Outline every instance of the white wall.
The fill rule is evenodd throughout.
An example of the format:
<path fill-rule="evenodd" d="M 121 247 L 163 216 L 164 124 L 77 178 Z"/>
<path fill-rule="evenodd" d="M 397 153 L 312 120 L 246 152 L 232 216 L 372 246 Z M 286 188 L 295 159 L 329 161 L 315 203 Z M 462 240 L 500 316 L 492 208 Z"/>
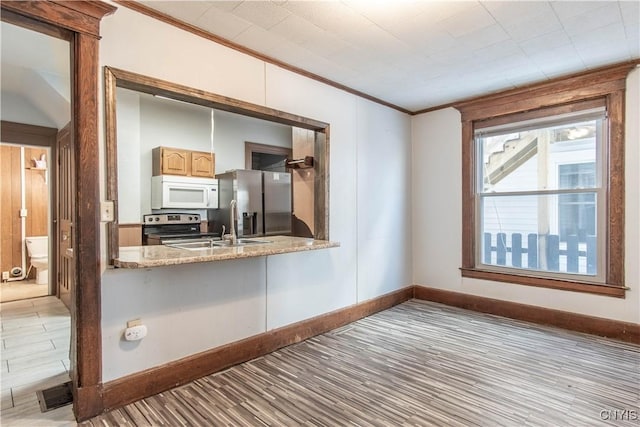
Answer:
<path fill-rule="evenodd" d="M 639 175 L 640 153 L 637 142 L 640 137 L 639 113 L 640 93 L 640 70 L 636 68 L 630 75 L 627 81 L 625 165 L 626 181 L 625 263 L 626 285 L 631 288 L 623 299 L 573 292 L 462 278 L 459 269 L 461 262 L 461 146 L 461 125 L 459 112 L 452 108 L 426 113 L 412 118 L 413 161 L 413 277 L 414 283 L 435 288 L 594 316 L 636 323 L 640 323 L 640 214 Z"/>
<path fill-rule="evenodd" d="M 0 98 L 1 102 L 0 107 L 0 119 L 6 121 L 56 128 L 58 127 L 54 119 L 48 115 L 43 111 L 29 99 L 19 94 L 5 91 L 0 91 Z"/>
<path fill-rule="evenodd" d="M 274 256 L 243 260 L 242 264 L 230 261 L 145 270 L 105 270 L 102 277 L 103 373 L 106 381 L 159 365 L 195 352 L 237 339 L 247 333 L 258 333 L 356 303 L 411 284 L 410 231 L 410 118 L 406 115 L 239 53 L 119 6 L 118 12 L 102 21 L 102 38 L 100 44 L 100 64 L 151 76 L 330 123 L 330 238 L 341 243 L 339 248 Z M 125 347 L 119 336 L 128 321 L 138 317 L 149 320 L 149 336 L 134 348 Z M 240 294 L 230 298 L 238 277 L 245 277 L 243 284 L 255 295 L 264 293 L 264 300 L 251 297 L 251 302 L 263 307 L 261 311 Z M 254 315 L 250 309 L 265 317 L 264 324 L 252 323 L 255 327 L 227 333 L 228 326 Z M 203 319 L 211 319 L 207 339 L 203 342 L 198 335 L 184 332 L 197 325 L 199 331 Z M 225 300 L 226 322 L 215 321 L 220 298 Z M 382 196 L 376 183 L 390 191 L 387 199 Z M 106 262 L 106 251 L 103 247 L 103 266 Z M 246 277 L 247 272 L 257 276 Z"/>
<path fill-rule="evenodd" d="M 2 21 L 0 25 L 0 68 L 0 91 L 2 120 L 62 129 L 70 120 L 71 116 L 70 99 L 71 95 L 70 60 L 70 45 L 68 41 Z"/>
<path fill-rule="evenodd" d="M 150 187 L 150 178 L 148 184 L 142 182 L 141 132 L 140 113 L 140 98 L 136 92 L 118 88 L 117 93 L 117 107 L 116 111 L 117 131 L 117 139 L 119 143 L 117 148 L 118 180 L 118 215 L 120 224 L 134 223 L 141 223 L 144 203 L 150 208 L 150 193 L 143 197 L 141 191 L 144 186 Z"/>
<path fill-rule="evenodd" d="M 110 271 L 103 278 L 102 322 L 103 358 L 103 381 L 108 381 L 237 340 L 245 338 L 265 331 L 265 257 L 252 260 L 238 260 L 214 263 L 192 264 L 141 270 L 119 269 Z M 127 320 L 133 320 L 139 317 L 148 329 L 148 336 L 141 341 L 129 342 L 122 340 L 122 333 Z"/>
<path fill-rule="evenodd" d="M 398 113 L 389 118 L 388 109 L 363 99 L 358 99 L 357 108 L 357 221 L 358 229 L 357 244 L 358 266 L 358 300 L 363 301 L 399 288 L 412 281 L 411 236 L 411 151 L 400 149 L 405 141 L 411 138 L 410 128 L 404 125 L 405 121 L 404 114 Z"/>
<path fill-rule="evenodd" d="M 253 118 L 244 117 L 240 115 L 221 111 L 215 111 L 214 140 L 214 150 L 216 154 L 216 173 L 222 173 L 228 170 L 245 168 L 245 152 L 244 143 L 248 142 L 290 148 L 292 147 L 292 128 L 289 126 Z"/>

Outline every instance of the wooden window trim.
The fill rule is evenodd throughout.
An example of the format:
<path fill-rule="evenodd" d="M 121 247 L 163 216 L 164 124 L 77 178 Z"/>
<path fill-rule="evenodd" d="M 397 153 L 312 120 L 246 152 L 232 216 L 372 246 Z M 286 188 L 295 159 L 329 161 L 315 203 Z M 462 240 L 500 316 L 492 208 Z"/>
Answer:
<path fill-rule="evenodd" d="M 492 127 L 531 120 L 540 119 L 552 116 L 556 116 L 602 107 L 606 107 L 606 100 L 603 96 L 598 98 L 575 102 L 559 106 L 547 107 L 525 112 L 509 114 L 510 115 L 491 118 L 486 120 L 478 120 L 474 121 L 474 131 Z"/>
<path fill-rule="evenodd" d="M 315 131 L 315 151 L 314 156 L 316 175 L 314 184 L 316 197 L 315 238 L 321 240 L 329 240 L 329 213 L 330 125 L 324 122 L 258 105 L 175 83 L 111 67 L 104 66 L 105 123 L 106 175 L 107 183 L 106 192 L 107 200 L 114 201 L 115 221 L 108 223 L 108 242 L 109 264 L 119 257 L 119 248 L 117 162 L 116 88 L 119 87 L 153 95 L 158 95 L 186 102 L 250 117 Z"/>
<path fill-rule="evenodd" d="M 456 105 L 462 116 L 462 260 L 461 275 L 465 277 L 524 285 L 590 293 L 624 298 L 626 289 L 624 283 L 624 120 L 624 103 L 627 74 L 637 65 L 637 60 L 536 85 L 484 97 Z M 605 284 L 540 277 L 526 273 L 518 274 L 485 270 L 476 266 L 476 205 L 474 127 L 483 127 L 511 122 L 515 119 L 537 118 L 543 110 L 545 115 L 553 110 L 569 112 L 575 108 L 584 108 L 584 105 L 599 104 L 603 99 L 606 104 L 609 124 L 607 155 L 605 159 L 607 171 L 606 181 L 607 195 L 606 208 L 608 221 L 605 239 L 606 255 Z"/>

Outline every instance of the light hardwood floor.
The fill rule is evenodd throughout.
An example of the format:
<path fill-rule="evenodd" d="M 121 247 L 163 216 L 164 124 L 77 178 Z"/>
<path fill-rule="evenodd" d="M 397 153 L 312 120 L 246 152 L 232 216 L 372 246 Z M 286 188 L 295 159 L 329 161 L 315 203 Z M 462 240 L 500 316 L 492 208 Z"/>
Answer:
<path fill-rule="evenodd" d="M 0 285 L 0 302 L 14 301 L 46 296 L 49 292 L 49 284 L 41 284 L 39 285 L 35 283 L 35 279 L 31 279 L 29 280 L 6 282 L 2 282 Z"/>
<path fill-rule="evenodd" d="M 401 425 L 484 426 L 586 426 L 595 425 L 638 426 L 640 413 L 640 346 L 634 345 L 420 301 L 413 300 L 344 327 L 172 390 L 134 403 L 83 423 L 82 427 L 115 426 L 218 426 L 306 425 L 313 426 L 397 426 Z"/>
<path fill-rule="evenodd" d="M 0 379 L 2 394 L 2 406 L 0 414 L 0 423 L 2 427 L 13 426 L 76 426 L 71 405 L 41 414 L 36 392 L 68 381 L 70 332 L 70 313 L 59 299 L 51 296 L 20 301 L 0 303 L 1 335 L 1 370 Z"/>

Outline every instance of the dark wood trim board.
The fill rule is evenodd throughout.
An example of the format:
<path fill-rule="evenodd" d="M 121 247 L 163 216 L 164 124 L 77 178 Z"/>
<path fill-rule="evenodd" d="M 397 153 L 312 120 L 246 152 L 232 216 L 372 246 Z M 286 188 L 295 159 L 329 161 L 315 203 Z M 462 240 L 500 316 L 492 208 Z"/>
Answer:
<path fill-rule="evenodd" d="M 113 409 L 186 383 L 246 361 L 251 360 L 292 344 L 332 330 L 409 300 L 413 297 L 414 289 L 412 286 L 370 300 L 273 330 L 197 354 L 154 368 L 106 383 L 103 388 L 104 410 Z"/>
<path fill-rule="evenodd" d="M 450 291 L 417 285 L 414 288 L 414 298 L 441 303 L 447 305 L 461 308 L 539 324 L 558 327 L 563 329 L 591 334 L 633 343 L 640 344 L 640 324 L 619 321 L 529 305 Z"/>
<path fill-rule="evenodd" d="M 54 147 L 58 130 L 59 129 L 7 121 L 2 120 L 0 123 L 0 137 L 2 142 L 33 146 Z"/>

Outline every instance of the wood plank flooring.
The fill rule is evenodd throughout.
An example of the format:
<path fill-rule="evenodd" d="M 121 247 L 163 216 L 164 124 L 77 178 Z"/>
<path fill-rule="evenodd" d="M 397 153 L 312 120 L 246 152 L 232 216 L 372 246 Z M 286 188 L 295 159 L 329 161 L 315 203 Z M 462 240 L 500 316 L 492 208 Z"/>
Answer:
<path fill-rule="evenodd" d="M 2 427 L 15 426 L 76 426 L 71 405 L 45 413 L 41 413 L 36 394 L 38 390 L 45 389 L 69 381 L 70 313 L 60 300 L 55 297 L 50 296 L 20 301 L 7 302 L 0 304 L 1 343 L 0 347 L 1 361 L 0 381 L 2 393 L 2 405 L 0 413 L 0 423 Z"/>
<path fill-rule="evenodd" d="M 166 392 L 137 402 L 82 423 L 82 427 L 127 426 L 264 426 L 339 426 L 343 425 L 376 426 L 425 425 L 464 426 L 479 425 L 578 426 L 601 425 L 640 426 L 640 347 L 634 345 L 454 308 L 434 303 L 413 300 L 344 327 Z"/>
<path fill-rule="evenodd" d="M 0 285 L 0 302 L 2 303 L 11 301 L 15 301 L 29 299 L 46 296 L 49 292 L 49 284 L 43 284 L 39 285 L 35 283 L 35 279 L 29 279 L 31 280 L 26 280 L 10 282 L 2 282 Z"/>

